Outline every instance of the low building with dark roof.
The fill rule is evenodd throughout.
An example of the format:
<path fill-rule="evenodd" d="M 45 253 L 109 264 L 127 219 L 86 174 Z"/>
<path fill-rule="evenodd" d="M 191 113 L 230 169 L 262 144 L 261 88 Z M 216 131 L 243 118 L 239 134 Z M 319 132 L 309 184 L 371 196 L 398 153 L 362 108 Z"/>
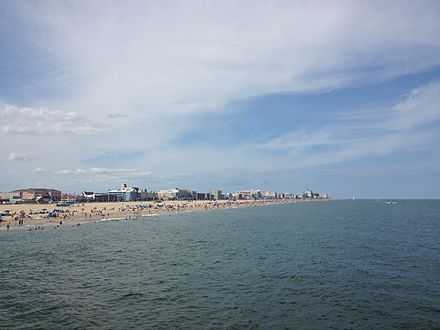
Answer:
<path fill-rule="evenodd" d="M 12 191 L 14 193 L 19 193 L 20 197 L 23 201 L 35 201 L 42 198 L 46 201 L 59 201 L 61 200 L 62 192 L 58 190 L 53 189 L 41 188 L 29 188 L 25 189 L 20 189 Z"/>

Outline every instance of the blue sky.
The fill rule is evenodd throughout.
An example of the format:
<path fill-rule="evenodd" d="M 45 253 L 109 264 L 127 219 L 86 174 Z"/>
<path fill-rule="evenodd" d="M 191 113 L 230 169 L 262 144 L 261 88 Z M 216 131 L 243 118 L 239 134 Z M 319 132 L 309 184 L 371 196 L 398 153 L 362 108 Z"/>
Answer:
<path fill-rule="evenodd" d="M 440 13 L 438 1 L 380 1 L 368 4 L 346 1 L 313 1 L 305 3 L 286 1 L 169 2 L 165 1 L 92 2 L 82 1 L 1 1 L 0 7 L 0 157 L 2 166 L 0 191 L 33 186 L 53 187 L 64 191 L 101 190 L 117 187 L 122 182 L 150 189 L 180 187 L 206 191 L 210 186 L 233 192 L 239 189 L 256 188 L 263 190 L 298 192 L 308 188 L 337 197 L 380 198 L 440 198 Z"/>

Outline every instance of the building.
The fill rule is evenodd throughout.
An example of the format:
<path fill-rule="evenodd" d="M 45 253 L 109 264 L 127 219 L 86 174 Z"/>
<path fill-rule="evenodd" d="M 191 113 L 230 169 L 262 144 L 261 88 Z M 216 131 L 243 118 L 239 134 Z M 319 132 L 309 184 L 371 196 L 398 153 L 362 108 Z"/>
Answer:
<path fill-rule="evenodd" d="M 160 190 L 158 193 L 158 199 L 163 200 L 177 200 L 178 192 L 179 192 L 177 188 L 173 189 L 168 189 Z"/>
<path fill-rule="evenodd" d="M 110 199 L 110 194 L 106 193 L 97 193 L 89 191 L 83 191 L 80 198 L 78 198 L 78 202 L 111 202 L 116 200 L 112 199 L 116 196 L 112 196 Z"/>
<path fill-rule="evenodd" d="M 229 200 L 233 200 L 234 198 L 234 194 L 232 193 L 224 193 L 223 195 L 224 199 Z"/>
<path fill-rule="evenodd" d="M 307 189 L 306 191 L 295 196 L 296 199 L 322 199 L 322 198 L 319 193 L 314 193 L 311 189 Z M 328 198 L 328 195 L 327 196 Z"/>
<path fill-rule="evenodd" d="M 120 189 L 109 190 L 108 193 L 111 196 L 117 201 L 129 202 L 132 201 L 137 201 L 141 200 L 141 192 L 139 188 L 137 187 L 128 187 L 126 183 L 122 183 Z"/>
<path fill-rule="evenodd" d="M 285 193 L 267 191 L 264 195 L 264 198 L 269 199 L 291 199 L 295 198 L 295 195 L 293 193 L 289 193 L 283 192 Z"/>
<path fill-rule="evenodd" d="M 197 192 L 196 194 L 196 198 L 194 199 L 199 200 L 206 200 L 208 199 L 208 195 L 207 193 L 203 193 Z"/>
<path fill-rule="evenodd" d="M 256 190 L 252 189 L 251 190 L 247 190 L 239 191 L 236 192 L 235 197 L 238 200 L 255 200 L 263 198 L 260 190 Z"/>
<path fill-rule="evenodd" d="M 285 199 L 285 193 L 276 193 L 276 198 L 279 199 Z"/>
<path fill-rule="evenodd" d="M 292 193 L 284 193 L 284 198 L 287 199 L 294 199 L 295 197 L 296 196 Z"/>
<path fill-rule="evenodd" d="M 141 201 L 142 193 L 139 188 L 135 187 L 129 187 L 125 184 L 122 184 L 120 189 L 108 190 L 107 192 L 97 193 L 88 191 L 84 191 L 80 196 L 79 200 L 86 202 L 120 202 Z"/>
<path fill-rule="evenodd" d="M 209 200 L 220 200 L 224 199 L 223 195 L 221 190 L 212 189 L 212 188 L 208 190 Z"/>
<path fill-rule="evenodd" d="M 16 192 L 0 192 L 0 203 L 15 203 L 16 201 L 20 199 L 20 193 Z"/>
<path fill-rule="evenodd" d="M 303 199 L 312 199 L 314 195 L 313 191 L 309 189 L 308 189 L 301 195 L 303 195 Z"/>
<path fill-rule="evenodd" d="M 268 199 L 275 199 L 277 198 L 277 194 L 276 192 L 266 191 L 264 195 L 265 198 Z"/>
<path fill-rule="evenodd" d="M 103 192 L 102 193 L 96 192 L 84 191 L 78 199 L 78 201 L 85 202 L 121 202 L 125 201 L 125 195 L 122 193 Z"/>
<path fill-rule="evenodd" d="M 142 201 L 146 201 L 157 200 L 158 198 L 158 194 L 157 192 L 144 190 L 140 192 L 140 200 Z"/>
<path fill-rule="evenodd" d="M 70 193 L 66 193 L 62 195 L 61 202 L 65 203 L 69 203 L 72 204 L 77 202 L 78 196 L 78 195 Z"/>
<path fill-rule="evenodd" d="M 45 203 L 52 202 L 56 202 L 61 200 L 62 192 L 58 190 L 53 189 L 41 188 L 28 188 L 26 189 L 21 189 L 12 191 L 11 193 L 14 197 L 12 198 L 19 198 L 23 202 L 47 202 Z"/>
<path fill-rule="evenodd" d="M 158 199 L 165 200 L 193 200 L 194 198 L 193 193 L 192 191 L 187 189 L 172 188 L 170 189 L 161 190 L 157 193 L 158 195 Z"/>

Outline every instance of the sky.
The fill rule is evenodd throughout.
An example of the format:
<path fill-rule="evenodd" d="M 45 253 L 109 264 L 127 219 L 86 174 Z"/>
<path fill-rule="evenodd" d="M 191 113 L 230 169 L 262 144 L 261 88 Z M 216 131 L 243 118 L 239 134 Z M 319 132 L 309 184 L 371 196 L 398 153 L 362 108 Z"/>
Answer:
<path fill-rule="evenodd" d="M 0 2 L 0 191 L 32 187 L 56 188 L 64 192 L 105 191 L 125 183 L 149 190 L 177 187 L 203 191 L 213 187 L 230 193 L 245 188 L 299 193 L 308 188 L 340 198 L 440 198 L 440 1 L 202 1 L 19 1 L 5 0 Z"/>

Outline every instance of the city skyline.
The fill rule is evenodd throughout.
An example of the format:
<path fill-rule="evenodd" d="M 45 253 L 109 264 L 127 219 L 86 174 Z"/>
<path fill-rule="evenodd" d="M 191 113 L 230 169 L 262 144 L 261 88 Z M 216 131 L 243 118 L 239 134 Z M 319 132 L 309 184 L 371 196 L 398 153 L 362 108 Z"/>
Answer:
<path fill-rule="evenodd" d="M 106 190 L 122 182 L 154 190 L 170 187 L 189 187 L 203 191 L 213 186 L 232 192 L 244 188 L 296 192 L 311 187 L 339 198 L 440 198 L 440 14 L 440 4 L 435 1 L 374 2 L 369 4 L 339 1 L 289 2 L 239 2 L 205 3 L 194 1 L 178 3 L 132 1 L 126 2 L 60 2 L 40 1 L 26 2 L 2 1 L 0 39 L 0 161 L 1 165 L 0 192 L 29 187 L 48 187 L 72 192 L 87 189 Z"/>

